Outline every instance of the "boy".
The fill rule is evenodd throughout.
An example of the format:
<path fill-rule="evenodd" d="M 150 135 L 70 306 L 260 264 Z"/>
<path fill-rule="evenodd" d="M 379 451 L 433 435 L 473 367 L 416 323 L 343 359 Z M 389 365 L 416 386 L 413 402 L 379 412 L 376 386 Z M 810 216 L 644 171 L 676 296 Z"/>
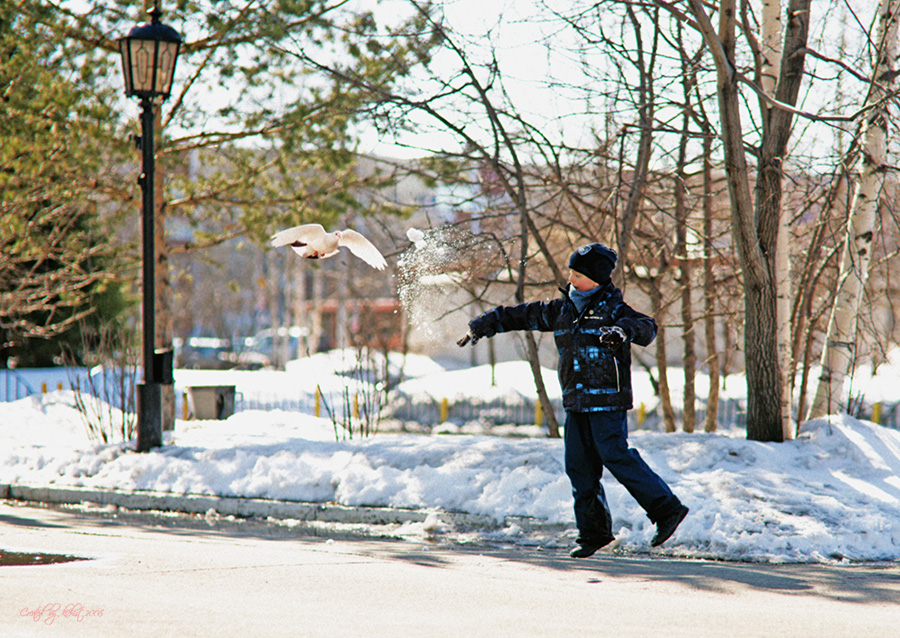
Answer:
<path fill-rule="evenodd" d="M 514 306 L 501 306 L 470 320 L 468 338 L 473 342 L 503 332 L 518 330 L 553 331 L 559 354 L 558 372 L 566 414 L 564 443 L 566 472 L 572 484 L 576 524 L 579 534 L 570 556 L 578 558 L 588 557 L 614 540 L 611 516 L 600 480 L 604 465 L 639 503 L 658 529 L 651 545 L 659 546 L 671 536 L 689 511 L 666 484 L 642 459 L 637 451 L 628 447 L 626 413 L 632 406 L 630 343 L 648 346 L 656 336 L 657 328 L 655 320 L 634 310 L 623 301 L 622 294 L 612 283 L 610 277 L 618 259 L 615 251 L 598 242 L 578 248 L 569 259 L 569 285 L 561 297 L 547 303 L 538 301 Z"/>

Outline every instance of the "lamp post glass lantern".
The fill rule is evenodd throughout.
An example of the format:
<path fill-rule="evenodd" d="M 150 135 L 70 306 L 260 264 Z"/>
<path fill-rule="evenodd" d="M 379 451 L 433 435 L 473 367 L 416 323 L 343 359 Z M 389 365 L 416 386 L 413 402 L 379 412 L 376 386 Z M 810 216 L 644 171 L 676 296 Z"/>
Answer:
<path fill-rule="evenodd" d="M 154 250 L 155 228 L 155 201 L 154 100 L 166 100 L 170 93 L 181 40 L 176 30 L 160 23 L 161 12 L 155 5 L 149 12 L 151 22 L 133 28 L 128 35 L 119 39 L 125 83 L 125 92 L 128 97 L 139 97 L 141 109 L 141 135 L 138 139 L 142 155 L 142 172 L 138 180 L 142 190 L 143 334 L 143 383 L 138 385 L 138 416 L 137 451 L 146 451 L 162 445 L 162 385 L 172 383 L 172 365 L 171 350 L 155 350 L 155 259 Z"/>
<path fill-rule="evenodd" d="M 152 22 L 134 27 L 127 36 L 119 39 L 119 44 L 124 74 L 126 95 L 131 97 L 167 98 L 170 93 L 177 59 L 182 39 L 174 29 L 160 22 L 161 11 L 155 6 L 148 12 Z"/>

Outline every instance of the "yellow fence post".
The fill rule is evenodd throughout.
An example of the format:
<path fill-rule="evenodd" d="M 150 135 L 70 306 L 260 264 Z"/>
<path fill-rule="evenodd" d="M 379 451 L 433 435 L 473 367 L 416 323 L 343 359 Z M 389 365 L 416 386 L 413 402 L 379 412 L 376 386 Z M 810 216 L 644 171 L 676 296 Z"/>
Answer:
<path fill-rule="evenodd" d="M 646 418 L 646 406 L 642 401 L 639 405 L 637 416 L 637 426 L 640 427 L 642 426 Z"/>
<path fill-rule="evenodd" d="M 42 394 L 47 394 L 47 384 L 46 382 L 42 382 Z"/>
<path fill-rule="evenodd" d="M 882 406 L 882 402 L 877 402 L 879 403 L 874 404 L 873 408 L 872 417 L 872 421 L 876 424 L 880 425 L 881 419 Z"/>
<path fill-rule="evenodd" d="M 353 417 L 356 419 L 360 418 L 359 417 L 359 407 L 358 394 L 354 394 L 353 405 Z"/>
<path fill-rule="evenodd" d="M 440 422 L 443 423 L 447 422 L 449 411 L 449 402 L 446 397 L 442 399 L 440 407 Z"/>
<path fill-rule="evenodd" d="M 542 405 L 540 399 L 538 399 L 535 404 L 535 425 L 539 427 L 543 424 L 543 418 Z"/>
<path fill-rule="evenodd" d="M 317 385 L 315 395 L 315 415 L 318 419 L 320 416 L 320 404 L 321 400 L 320 393 L 320 389 Z"/>

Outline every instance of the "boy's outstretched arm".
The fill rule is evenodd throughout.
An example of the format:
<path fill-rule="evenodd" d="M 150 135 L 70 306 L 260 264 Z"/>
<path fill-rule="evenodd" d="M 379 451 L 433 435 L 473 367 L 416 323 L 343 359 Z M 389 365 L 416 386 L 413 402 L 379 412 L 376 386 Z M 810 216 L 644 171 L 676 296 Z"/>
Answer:
<path fill-rule="evenodd" d="M 647 346 L 653 341 L 657 333 L 657 324 L 653 318 L 625 306 L 624 310 L 616 320 L 615 325 L 623 329 L 629 341 L 640 346 Z"/>
<path fill-rule="evenodd" d="M 552 330 L 549 318 L 552 313 L 551 304 L 536 301 L 513 306 L 499 306 L 472 319 L 468 324 L 469 330 L 466 336 L 456 342 L 459 346 L 463 346 L 469 343 L 475 344 L 480 338 L 489 338 L 498 333 L 519 330 L 536 330 L 543 331 Z"/>

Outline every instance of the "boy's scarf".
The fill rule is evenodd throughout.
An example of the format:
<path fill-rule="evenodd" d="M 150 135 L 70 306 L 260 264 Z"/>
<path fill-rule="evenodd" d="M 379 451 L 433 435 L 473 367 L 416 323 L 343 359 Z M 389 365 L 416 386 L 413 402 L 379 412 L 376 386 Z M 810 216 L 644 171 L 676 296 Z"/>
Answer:
<path fill-rule="evenodd" d="M 568 291 L 568 295 L 577 308 L 579 315 L 583 312 L 588 305 L 592 296 L 599 290 L 600 286 L 598 286 L 590 290 L 582 292 L 574 288 L 571 284 Z"/>

